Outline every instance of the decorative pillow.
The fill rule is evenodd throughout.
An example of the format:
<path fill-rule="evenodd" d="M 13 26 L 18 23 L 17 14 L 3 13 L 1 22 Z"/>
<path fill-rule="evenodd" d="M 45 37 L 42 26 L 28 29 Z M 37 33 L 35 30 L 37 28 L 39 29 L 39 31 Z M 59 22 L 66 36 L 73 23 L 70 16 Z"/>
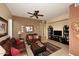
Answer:
<path fill-rule="evenodd" d="M 34 39 L 38 39 L 40 37 L 38 35 L 34 35 Z"/>
<path fill-rule="evenodd" d="M 29 40 L 32 40 L 34 38 L 30 35 L 28 36 Z"/>
<path fill-rule="evenodd" d="M 37 45 L 41 47 L 44 46 L 40 41 L 36 41 Z"/>
<path fill-rule="evenodd" d="M 18 56 L 20 53 L 21 52 L 17 49 L 13 47 L 11 47 L 11 55 L 14 56 Z"/>
<path fill-rule="evenodd" d="M 16 39 L 16 43 L 17 45 L 21 44 L 21 43 L 20 39 Z"/>

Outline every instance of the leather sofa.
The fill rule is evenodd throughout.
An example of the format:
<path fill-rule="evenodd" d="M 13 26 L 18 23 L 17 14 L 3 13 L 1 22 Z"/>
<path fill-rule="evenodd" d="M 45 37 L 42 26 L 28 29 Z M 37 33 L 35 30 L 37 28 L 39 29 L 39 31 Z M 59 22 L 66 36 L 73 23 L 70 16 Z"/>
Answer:
<path fill-rule="evenodd" d="M 41 36 L 40 36 L 37 34 L 29 34 L 27 35 L 26 36 L 26 40 L 28 44 L 28 45 L 32 45 L 30 47 L 34 55 L 37 56 L 38 54 L 43 52 L 46 51 L 46 45 L 45 47 L 41 41 Z M 41 46 L 37 43 L 39 43 L 43 46 Z"/>
<path fill-rule="evenodd" d="M 16 44 L 16 42 L 15 38 L 9 39 L 11 38 L 7 38 L 7 39 L 0 42 L 0 44 L 5 50 L 6 51 L 5 56 L 12 56 L 11 51 L 11 47 L 14 47 L 20 51 L 20 55 L 19 53 L 20 57 L 21 55 L 25 55 L 26 54 L 27 55 L 26 47 L 25 46 L 24 42 L 23 42 L 19 45 Z"/>
<path fill-rule="evenodd" d="M 11 45 L 10 38 L 7 38 L 7 39 L 0 42 L 0 45 L 5 49 L 6 53 L 5 55 L 10 56 L 11 55 L 10 51 L 11 49 Z"/>
<path fill-rule="evenodd" d="M 39 41 L 41 42 L 41 36 L 37 35 L 39 34 L 33 33 L 35 34 L 27 34 L 26 36 L 26 40 L 29 46 L 31 43 L 36 43 L 34 42 Z"/>

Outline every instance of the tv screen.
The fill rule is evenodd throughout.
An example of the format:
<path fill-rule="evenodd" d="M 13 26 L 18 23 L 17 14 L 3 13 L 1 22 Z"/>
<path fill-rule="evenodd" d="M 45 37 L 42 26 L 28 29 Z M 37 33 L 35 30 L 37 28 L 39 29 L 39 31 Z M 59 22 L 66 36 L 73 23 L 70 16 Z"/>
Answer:
<path fill-rule="evenodd" d="M 61 36 L 62 36 L 62 31 L 54 31 L 54 35 Z"/>

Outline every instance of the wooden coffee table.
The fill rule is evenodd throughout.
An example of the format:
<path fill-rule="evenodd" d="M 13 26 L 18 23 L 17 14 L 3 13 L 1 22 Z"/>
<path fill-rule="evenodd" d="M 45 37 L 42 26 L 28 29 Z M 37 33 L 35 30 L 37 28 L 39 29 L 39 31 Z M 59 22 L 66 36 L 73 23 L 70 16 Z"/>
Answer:
<path fill-rule="evenodd" d="M 44 46 L 40 46 L 35 43 L 32 43 L 31 48 L 33 52 L 33 53 L 35 56 L 38 55 L 38 54 L 43 52 L 46 51 L 46 46 L 42 45 Z"/>
<path fill-rule="evenodd" d="M 44 46 L 44 45 L 40 47 L 40 46 L 35 43 L 32 43 L 31 48 L 33 52 L 33 53 L 35 56 L 42 52 L 46 51 L 46 46 Z M 42 44 L 42 43 L 41 42 L 41 44 Z"/>

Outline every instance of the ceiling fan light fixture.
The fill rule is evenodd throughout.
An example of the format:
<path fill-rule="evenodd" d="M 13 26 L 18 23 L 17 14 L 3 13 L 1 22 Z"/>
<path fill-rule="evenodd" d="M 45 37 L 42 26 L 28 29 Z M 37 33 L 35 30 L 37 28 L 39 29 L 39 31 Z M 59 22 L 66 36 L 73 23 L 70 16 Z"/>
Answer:
<path fill-rule="evenodd" d="M 39 10 L 35 10 L 34 13 L 28 12 L 26 13 L 33 15 L 29 17 L 34 17 L 35 16 L 37 20 L 39 16 L 43 17 L 45 15 L 39 14 Z"/>

